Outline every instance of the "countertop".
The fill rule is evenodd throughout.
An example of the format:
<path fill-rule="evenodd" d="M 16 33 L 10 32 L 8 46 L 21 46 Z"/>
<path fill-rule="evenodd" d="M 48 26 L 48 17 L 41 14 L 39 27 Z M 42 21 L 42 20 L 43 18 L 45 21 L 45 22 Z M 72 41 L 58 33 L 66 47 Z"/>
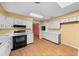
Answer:
<path fill-rule="evenodd" d="M 56 34 L 61 34 L 61 32 L 44 32 L 44 31 L 41 33 L 45 33 Z"/>
<path fill-rule="evenodd" d="M 12 33 L 0 34 L 0 36 L 12 36 L 23 35 L 34 34 L 31 32 L 27 33 L 23 33 L 21 34 L 15 33 L 17 34 Z"/>

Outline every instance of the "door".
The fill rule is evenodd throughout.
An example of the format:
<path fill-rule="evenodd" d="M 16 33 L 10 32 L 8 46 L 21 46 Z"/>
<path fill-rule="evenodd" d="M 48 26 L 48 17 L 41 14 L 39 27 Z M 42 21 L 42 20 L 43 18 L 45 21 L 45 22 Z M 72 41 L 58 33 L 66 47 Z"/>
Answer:
<path fill-rule="evenodd" d="M 33 25 L 33 29 L 34 39 L 35 37 L 39 38 L 39 23 L 34 23 Z"/>

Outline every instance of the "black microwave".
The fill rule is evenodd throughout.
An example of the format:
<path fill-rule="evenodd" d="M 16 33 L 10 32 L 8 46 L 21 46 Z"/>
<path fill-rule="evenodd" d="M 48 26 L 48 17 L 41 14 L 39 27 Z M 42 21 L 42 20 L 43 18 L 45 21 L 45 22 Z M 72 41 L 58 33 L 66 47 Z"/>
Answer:
<path fill-rule="evenodd" d="M 26 25 L 13 25 L 14 29 L 16 27 L 26 28 Z"/>
<path fill-rule="evenodd" d="M 44 31 L 46 30 L 46 27 L 45 26 L 41 26 L 41 30 Z"/>

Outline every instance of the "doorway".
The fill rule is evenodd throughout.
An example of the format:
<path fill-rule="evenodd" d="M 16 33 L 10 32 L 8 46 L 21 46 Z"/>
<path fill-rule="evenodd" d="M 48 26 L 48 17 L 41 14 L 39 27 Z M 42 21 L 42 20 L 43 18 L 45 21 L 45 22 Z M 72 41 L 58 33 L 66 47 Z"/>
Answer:
<path fill-rule="evenodd" d="M 39 38 L 39 23 L 33 23 L 33 30 L 34 38 L 40 39 Z"/>

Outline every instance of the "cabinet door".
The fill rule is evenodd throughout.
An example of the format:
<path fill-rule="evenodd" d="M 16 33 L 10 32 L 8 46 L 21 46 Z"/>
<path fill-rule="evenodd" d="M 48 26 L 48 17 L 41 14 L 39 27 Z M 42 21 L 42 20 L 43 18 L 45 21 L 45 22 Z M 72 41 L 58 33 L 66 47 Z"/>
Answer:
<path fill-rule="evenodd" d="M 13 25 L 14 19 L 10 17 L 7 17 L 6 20 L 6 28 L 11 28 Z"/>
<path fill-rule="evenodd" d="M 14 17 L 14 25 L 18 25 L 18 19 L 15 19 Z"/>
<path fill-rule="evenodd" d="M 13 42 L 12 38 L 13 40 L 12 36 L 9 36 L 7 40 L 8 40 L 9 45 L 9 49 L 12 49 L 13 47 Z"/>
<path fill-rule="evenodd" d="M 8 48 L 8 44 L 2 43 L 2 46 L 0 48 L 0 56 L 6 56 L 7 52 L 6 54 Z"/>
<path fill-rule="evenodd" d="M 65 23 L 70 22 L 78 21 L 78 17 L 76 15 L 75 17 L 65 18 L 66 19 L 61 19 L 61 23 Z"/>
<path fill-rule="evenodd" d="M 4 35 L 6 36 L 0 36 L 0 42 L 3 42 L 4 44 L 1 49 L 3 50 L 0 50 L 0 55 L 5 56 L 7 55 L 7 57 L 10 53 L 13 46 L 12 39 L 12 37 L 10 36 Z"/>
<path fill-rule="evenodd" d="M 23 20 L 21 19 L 15 19 L 14 22 L 15 25 L 24 25 L 23 22 Z"/>
<path fill-rule="evenodd" d="M 22 20 L 21 18 L 20 23 L 21 25 L 25 25 L 24 22 L 23 18 Z"/>
<path fill-rule="evenodd" d="M 60 29 L 60 21 L 54 21 L 56 22 L 51 22 L 48 24 L 48 28 L 56 29 Z"/>
<path fill-rule="evenodd" d="M 18 19 L 18 25 L 23 25 L 23 20 L 22 19 Z"/>
<path fill-rule="evenodd" d="M 46 33 L 42 32 L 42 38 L 45 38 L 45 34 Z"/>
<path fill-rule="evenodd" d="M 32 21 L 27 20 L 26 22 L 25 20 L 26 28 L 31 28 L 32 30 Z"/>
<path fill-rule="evenodd" d="M 26 21 L 28 20 L 22 20 L 22 25 L 26 25 L 28 23 Z"/>
<path fill-rule="evenodd" d="M 75 16 L 76 17 L 72 17 L 69 19 L 71 23 L 72 22 L 77 21 L 77 17 Z"/>
<path fill-rule="evenodd" d="M 27 34 L 27 44 L 33 43 L 33 34 Z"/>
<path fill-rule="evenodd" d="M 9 48 L 9 44 L 6 42 L 5 41 L 2 45 L 2 47 L 0 47 L 0 56 L 9 56 L 9 55 L 11 51 Z"/>
<path fill-rule="evenodd" d="M 56 43 L 59 43 L 59 34 L 55 33 L 50 33 L 49 40 Z"/>
<path fill-rule="evenodd" d="M 0 28 L 5 28 L 5 16 L 2 14 L 0 14 Z"/>
<path fill-rule="evenodd" d="M 60 22 L 63 23 L 69 22 L 69 18 L 64 18 L 63 20 L 62 18 Z"/>

